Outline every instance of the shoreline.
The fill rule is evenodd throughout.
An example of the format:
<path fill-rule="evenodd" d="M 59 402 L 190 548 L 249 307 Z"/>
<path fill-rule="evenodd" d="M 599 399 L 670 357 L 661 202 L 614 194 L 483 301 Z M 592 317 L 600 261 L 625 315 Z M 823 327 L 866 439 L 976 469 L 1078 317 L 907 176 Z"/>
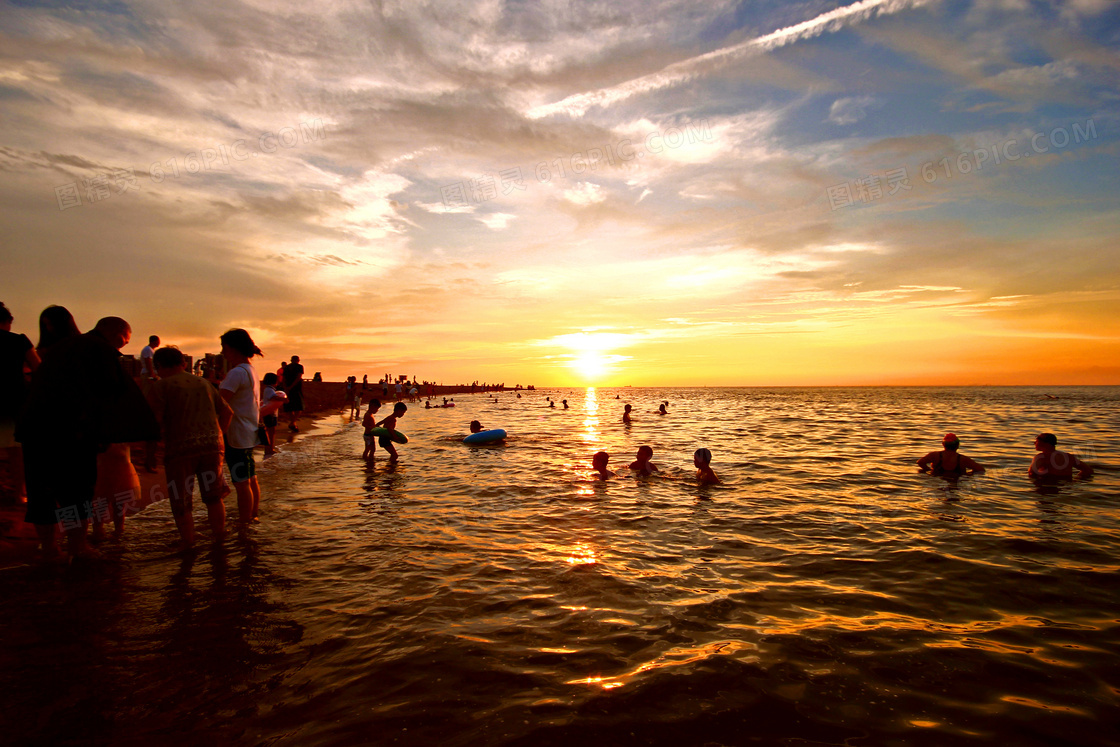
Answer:
<path fill-rule="evenodd" d="M 7 453 L 0 451 L 0 571 L 41 563 L 38 554 L 39 541 L 34 525 L 24 522 L 26 504 L 16 502 Z M 344 404 L 346 382 L 314 382 L 304 381 L 304 408 L 297 422 L 299 432 L 289 432 L 283 412 L 276 431 L 277 450 L 281 450 L 285 444 L 292 444 L 309 435 L 323 430 L 325 421 L 335 415 L 348 422 L 348 404 Z M 165 490 L 162 441 L 157 452 L 158 466 L 156 472 L 150 473 L 144 469 L 144 443 L 130 444 L 130 457 L 140 479 L 141 491 L 145 495 L 163 494 Z M 431 397 L 472 394 L 471 387 L 433 385 Z M 363 396 L 363 412 L 371 397 L 380 395 L 380 385 L 368 385 Z M 144 510 L 162 510 L 167 512 L 167 521 L 173 523 L 169 507 L 155 508 L 166 501 L 156 501 Z M 255 455 L 259 466 L 263 461 L 263 446 L 258 446 Z M 427 396 L 425 387 L 416 387 L 425 391 L 416 398 L 420 402 Z M 383 401 L 390 404 L 396 400 L 391 390 L 390 395 Z M 512 391 L 492 388 L 487 393 Z M 128 541 L 127 522 L 123 541 Z M 477 387 L 473 393 L 483 393 L 482 387 Z M 227 511 L 231 508 L 227 496 Z M 107 544 L 118 540 L 106 539 Z M 198 500 L 194 510 L 199 511 Z"/>

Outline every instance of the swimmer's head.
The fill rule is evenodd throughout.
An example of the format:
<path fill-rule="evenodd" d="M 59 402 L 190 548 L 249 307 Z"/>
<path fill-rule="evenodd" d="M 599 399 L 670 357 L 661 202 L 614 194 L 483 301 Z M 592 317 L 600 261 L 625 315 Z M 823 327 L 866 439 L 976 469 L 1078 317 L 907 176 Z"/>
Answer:
<path fill-rule="evenodd" d="M 403 414 L 407 410 L 407 406 L 402 402 L 397 402 L 394 406 L 394 414 Z"/>
<path fill-rule="evenodd" d="M 694 454 L 694 462 L 698 467 L 702 465 L 709 465 L 712 459 L 712 455 L 710 450 L 706 448 L 699 448 Z"/>
<path fill-rule="evenodd" d="M 595 469 L 604 469 L 607 465 L 609 461 L 609 453 L 605 451 L 600 451 L 593 455 L 592 464 Z"/>
<path fill-rule="evenodd" d="M 629 413 L 632 409 L 632 405 L 628 404 L 627 403 L 624 407 L 624 411 Z"/>
<path fill-rule="evenodd" d="M 471 433 L 477 433 L 482 430 L 482 426 L 478 420 L 472 420 L 469 427 Z"/>
<path fill-rule="evenodd" d="M 943 439 L 943 446 L 950 451 L 956 451 L 959 447 L 960 444 L 959 439 L 955 434 L 950 432 L 945 435 Z"/>
<path fill-rule="evenodd" d="M 1041 443 L 1047 444 L 1053 447 L 1057 447 L 1057 439 L 1055 435 L 1051 433 L 1040 433 L 1036 440 Z"/>
<path fill-rule="evenodd" d="M 651 459 L 653 455 L 653 451 L 651 447 L 647 445 L 642 445 L 644 446 L 639 447 L 637 454 L 638 459 Z"/>

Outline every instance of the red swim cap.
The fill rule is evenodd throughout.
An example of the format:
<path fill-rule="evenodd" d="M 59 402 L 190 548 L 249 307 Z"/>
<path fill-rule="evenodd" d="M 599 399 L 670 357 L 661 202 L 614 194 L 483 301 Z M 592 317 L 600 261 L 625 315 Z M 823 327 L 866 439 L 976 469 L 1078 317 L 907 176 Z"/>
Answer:
<path fill-rule="evenodd" d="M 953 433 L 950 432 L 945 435 L 943 439 L 943 443 L 950 443 L 959 441 L 958 437 Z"/>

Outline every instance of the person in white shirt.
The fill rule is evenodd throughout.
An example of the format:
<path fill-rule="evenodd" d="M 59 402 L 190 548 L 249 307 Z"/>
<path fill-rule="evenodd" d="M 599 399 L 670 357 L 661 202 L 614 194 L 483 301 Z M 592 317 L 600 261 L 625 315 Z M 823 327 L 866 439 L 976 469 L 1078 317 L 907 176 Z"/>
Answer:
<path fill-rule="evenodd" d="M 263 354 L 245 329 L 231 329 L 221 336 L 221 353 L 232 366 L 219 387 L 220 396 L 232 409 L 234 415 L 226 432 L 225 457 L 237 495 L 239 519 L 243 527 L 258 520 L 260 491 L 256 477 L 253 450 L 257 444 L 260 401 L 260 390 L 257 375 L 250 362 L 251 357 Z"/>

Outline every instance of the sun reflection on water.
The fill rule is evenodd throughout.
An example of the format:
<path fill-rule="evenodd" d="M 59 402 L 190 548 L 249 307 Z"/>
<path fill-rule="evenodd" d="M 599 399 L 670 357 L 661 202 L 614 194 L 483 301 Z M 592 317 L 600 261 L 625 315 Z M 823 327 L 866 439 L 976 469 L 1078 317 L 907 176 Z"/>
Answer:
<path fill-rule="evenodd" d="M 585 405 L 586 417 L 582 422 L 583 430 L 581 437 L 584 442 L 590 446 L 597 446 L 601 440 L 599 429 L 598 404 L 595 387 L 588 387 L 586 391 L 585 400 Z"/>

